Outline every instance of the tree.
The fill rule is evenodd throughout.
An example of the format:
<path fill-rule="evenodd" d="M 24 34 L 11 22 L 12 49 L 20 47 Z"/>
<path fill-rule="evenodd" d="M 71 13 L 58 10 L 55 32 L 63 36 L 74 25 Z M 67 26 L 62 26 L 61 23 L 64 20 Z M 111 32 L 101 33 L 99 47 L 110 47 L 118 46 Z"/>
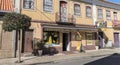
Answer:
<path fill-rule="evenodd" d="M 25 15 L 17 13 L 6 13 L 4 17 L 3 18 L 3 25 L 2 26 L 3 30 L 11 32 L 10 31 L 16 30 L 16 31 L 18 34 L 18 62 L 21 62 L 21 58 L 20 53 L 21 53 L 20 48 L 20 44 L 22 43 L 21 39 L 22 41 L 22 30 L 28 29 L 30 27 L 31 23 L 30 24 L 31 18 Z M 21 41 L 21 42 L 20 43 L 20 41 Z"/>

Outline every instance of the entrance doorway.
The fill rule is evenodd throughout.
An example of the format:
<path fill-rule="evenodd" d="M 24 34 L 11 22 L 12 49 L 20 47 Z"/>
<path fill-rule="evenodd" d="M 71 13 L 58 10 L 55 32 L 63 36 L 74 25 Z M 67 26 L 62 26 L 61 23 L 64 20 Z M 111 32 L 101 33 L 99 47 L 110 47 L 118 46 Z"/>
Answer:
<path fill-rule="evenodd" d="M 119 47 L 119 33 L 114 33 L 114 47 Z"/>
<path fill-rule="evenodd" d="M 63 51 L 70 51 L 70 43 L 69 42 L 70 40 L 69 36 L 70 38 L 69 34 L 70 35 L 69 33 L 63 33 Z"/>
<path fill-rule="evenodd" d="M 27 52 L 31 52 L 29 53 L 33 52 L 33 30 L 26 30 L 25 32 L 24 30 L 23 38 L 22 51 L 23 53 Z"/>
<path fill-rule="evenodd" d="M 103 46 L 103 32 L 99 32 L 99 37 L 98 35 L 99 41 L 99 47 L 102 48 Z"/>

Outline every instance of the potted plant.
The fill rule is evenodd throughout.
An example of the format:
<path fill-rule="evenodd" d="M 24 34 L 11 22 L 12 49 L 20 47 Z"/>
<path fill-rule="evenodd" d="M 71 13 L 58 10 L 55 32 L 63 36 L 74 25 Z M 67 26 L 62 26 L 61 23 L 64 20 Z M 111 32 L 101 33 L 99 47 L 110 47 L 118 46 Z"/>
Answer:
<path fill-rule="evenodd" d="M 45 43 L 37 43 L 38 49 L 38 55 L 41 56 L 43 52 L 44 44 Z"/>
<path fill-rule="evenodd" d="M 34 41 L 34 55 L 37 56 L 41 56 L 43 52 L 44 44 L 44 43 L 39 41 L 39 39 L 35 38 Z"/>

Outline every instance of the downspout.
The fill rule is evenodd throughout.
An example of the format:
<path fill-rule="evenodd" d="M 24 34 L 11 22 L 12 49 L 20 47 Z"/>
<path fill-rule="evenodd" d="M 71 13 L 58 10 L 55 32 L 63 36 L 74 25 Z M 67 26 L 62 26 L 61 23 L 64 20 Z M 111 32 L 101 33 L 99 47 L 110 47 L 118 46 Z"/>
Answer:
<path fill-rule="evenodd" d="M 93 24 L 96 25 L 97 16 L 97 12 L 96 9 L 97 11 L 96 4 L 96 0 L 91 0 L 91 2 L 93 6 Z"/>

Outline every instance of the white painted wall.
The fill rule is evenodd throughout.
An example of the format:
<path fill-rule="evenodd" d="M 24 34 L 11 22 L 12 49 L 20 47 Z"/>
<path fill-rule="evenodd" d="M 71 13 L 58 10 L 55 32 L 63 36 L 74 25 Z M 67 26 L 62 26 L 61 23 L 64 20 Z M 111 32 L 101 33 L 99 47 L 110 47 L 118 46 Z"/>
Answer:
<path fill-rule="evenodd" d="M 93 21 L 94 25 L 95 25 L 97 18 L 97 11 L 96 4 L 95 0 L 92 0 L 93 8 Z"/>
<path fill-rule="evenodd" d="M 22 0 L 15 0 L 15 5 L 14 12 L 19 13 L 20 13 L 20 1 Z"/>

